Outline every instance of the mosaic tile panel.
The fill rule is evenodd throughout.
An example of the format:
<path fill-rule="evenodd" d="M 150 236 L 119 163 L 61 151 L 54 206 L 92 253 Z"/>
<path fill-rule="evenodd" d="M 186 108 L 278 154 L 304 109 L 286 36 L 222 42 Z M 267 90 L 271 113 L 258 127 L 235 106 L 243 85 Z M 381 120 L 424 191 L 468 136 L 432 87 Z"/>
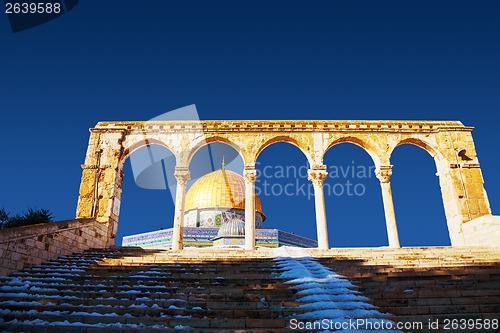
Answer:
<path fill-rule="evenodd" d="M 256 229 L 256 245 L 266 247 L 292 246 L 303 247 L 317 247 L 317 241 L 275 229 Z M 171 246 L 173 228 L 163 230 L 123 237 L 122 246 L 134 246 L 149 247 L 166 248 Z M 213 245 L 212 239 L 217 236 L 218 228 L 192 228 L 186 227 L 184 230 L 184 246 L 203 247 L 209 247 Z"/>

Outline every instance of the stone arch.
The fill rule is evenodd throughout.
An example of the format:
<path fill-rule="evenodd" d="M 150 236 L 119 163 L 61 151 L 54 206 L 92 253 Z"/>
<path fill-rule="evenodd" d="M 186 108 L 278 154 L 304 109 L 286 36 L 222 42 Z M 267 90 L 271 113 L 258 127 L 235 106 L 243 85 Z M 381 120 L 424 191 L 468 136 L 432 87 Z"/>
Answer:
<path fill-rule="evenodd" d="M 304 154 L 308 161 L 310 165 L 314 165 L 313 161 L 314 161 L 312 157 L 309 153 L 298 140 L 290 136 L 279 135 L 272 138 L 266 141 L 262 144 L 260 146 L 255 155 L 254 160 L 254 164 L 256 162 L 261 152 L 269 146 L 275 143 L 282 142 L 289 143 L 295 146 Z"/>
<path fill-rule="evenodd" d="M 392 154 L 397 147 L 404 144 L 410 144 L 418 147 L 422 149 L 428 153 L 434 160 L 437 173 L 439 177 L 440 183 L 442 190 L 448 188 L 453 188 L 452 184 L 453 180 L 449 176 L 447 159 L 443 155 L 433 144 L 427 142 L 420 138 L 408 138 L 401 140 L 391 148 L 393 149 L 388 152 L 389 162 L 392 157 Z M 458 208 L 454 205 L 449 205 L 447 213 L 450 211 L 454 211 Z M 445 211 L 447 208 L 447 201 L 444 197 L 445 193 L 443 191 L 443 200 L 445 204 Z"/>
<path fill-rule="evenodd" d="M 160 140 L 153 138 L 146 138 L 132 144 L 128 147 L 123 146 L 123 151 L 120 157 L 120 159 L 118 163 L 118 168 L 123 170 L 123 166 L 125 162 L 132 154 L 132 153 L 141 148 L 152 144 L 161 146 L 169 150 L 175 158 L 177 158 L 172 147 L 171 147 L 164 142 Z"/>
<path fill-rule="evenodd" d="M 243 160 L 244 163 L 246 163 L 245 156 L 242 154 L 240 146 L 235 143 L 227 138 L 220 136 L 215 135 L 213 136 L 205 136 L 194 144 L 190 149 L 189 153 L 187 157 L 186 162 L 187 166 L 191 165 L 190 164 L 192 159 L 198 150 L 207 145 L 217 142 L 223 143 L 228 145 L 236 150 Z"/>
<path fill-rule="evenodd" d="M 441 160 L 442 160 L 442 156 L 437 149 L 438 148 L 433 147 L 433 145 L 419 138 L 407 138 L 400 141 L 394 146 L 392 148 L 390 152 L 389 153 L 389 158 L 392 154 L 392 153 L 396 147 L 401 145 L 404 144 L 411 144 L 417 146 L 421 148 L 430 154 L 436 161 L 436 163 Z"/>
<path fill-rule="evenodd" d="M 351 143 L 360 147 L 371 157 L 374 164 L 377 169 L 381 165 L 380 158 L 376 151 L 376 149 L 361 139 L 353 136 L 345 136 L 347 137 L 342 137 L 335 140 L 328 145 L 323 154 L 321 158 L 323 159 L 327 151 L 334 146 L 341 143 Z"/>

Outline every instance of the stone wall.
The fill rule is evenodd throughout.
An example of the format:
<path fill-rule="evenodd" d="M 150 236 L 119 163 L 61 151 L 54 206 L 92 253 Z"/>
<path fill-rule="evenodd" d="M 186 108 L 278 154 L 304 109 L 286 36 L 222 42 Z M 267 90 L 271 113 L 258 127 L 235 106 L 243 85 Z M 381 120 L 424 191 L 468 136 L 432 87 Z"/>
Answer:
<path fill-rule="evenodd" d="M 500 216 L 486 215 L 481 217 L 474 219 L 472 221 L 464 223 L 462 227 L 463 246 L 485 246 L 500 247 Z"/>
<path fill-rule="evenodd" d="M 58 257 L 91 248 L 102 248 L 106 246 L 107 236 L 107 226 L 92 219 L 77 219 L 73 220 L 69 220 L 0 230 L 0 275 L 7 275 L 14 271 L 22 269 L 28 266 L 37 265 L 45 261 L 58 258 Z"/>

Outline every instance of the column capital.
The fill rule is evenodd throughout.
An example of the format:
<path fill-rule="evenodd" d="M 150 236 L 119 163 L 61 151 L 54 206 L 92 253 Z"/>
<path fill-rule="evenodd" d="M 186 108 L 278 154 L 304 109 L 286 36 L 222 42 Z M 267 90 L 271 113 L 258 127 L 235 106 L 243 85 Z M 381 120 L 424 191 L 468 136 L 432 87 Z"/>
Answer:
<path fill-rule="evenodd" d="M 313 185 L 317 185 L 321 186 L 329 173 L 326 170 L 326 166 L 324 165 L 322 166 L 314 166 L 310 169 L 308 171 L 308 180 L 312 181 Z"/>
<path fill-rule="evenodd" d="M 188 167 L 175 167 L 175 170 L 174 175 L 178 184 L 185 185 L 187 184 L 187 181 L 191 180 L 190 179 L 190 172 Z"/>
<path fill-rule="evenodd" d="M 256 171 L 255 167 L 250 167 L 246 166 L 244 170 L 243 175 L 245 182 L 250 183 L 254 183 L 257 177 L 257 169 Z"/>
<path fill-rule="evenodd" d="M 321 170 L 326 171 L 327 167 L 326 165 L 318 164 L 313 164 L 310 169 L 313 170 Z"/>
<path fill-rule="evenodd" d="M 390 178 L 392 174 L 392 165 L 381 165 L 376 171 L 376 175 L 378 179 L 379 179 L 381 183 L 390 183 Z"/>

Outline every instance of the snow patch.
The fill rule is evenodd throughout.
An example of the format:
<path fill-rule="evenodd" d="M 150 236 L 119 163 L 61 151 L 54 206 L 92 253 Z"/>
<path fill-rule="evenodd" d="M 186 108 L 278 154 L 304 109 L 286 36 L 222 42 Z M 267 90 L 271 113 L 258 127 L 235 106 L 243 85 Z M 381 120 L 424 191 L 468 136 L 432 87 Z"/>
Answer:
<path fill-rule="evenodd" d="M 369 299 L 361 295 L 354 285 L 345 277 L 336 273 L 313 258 L 309 256 L 306 249 L 291 247 L 280 247 L 274 250 L 275 261 L 282 273 L 275 278 L 290 280 L 285 282 L 295 289 L 301 289 L 296 294 L 302 296 L 296 301 L 306 303 L 292 309 L 298 312 L 292 316 L 296 318 L 311 319 L 327 319 L 342 322 L 355 318 L 362 318 L 366 321 L 378 322 L 382 320 L 389 315 L 379 312 L 374 305 L 365 302 Z M 349 329 L 337 332 L 350 332 Z"/>

